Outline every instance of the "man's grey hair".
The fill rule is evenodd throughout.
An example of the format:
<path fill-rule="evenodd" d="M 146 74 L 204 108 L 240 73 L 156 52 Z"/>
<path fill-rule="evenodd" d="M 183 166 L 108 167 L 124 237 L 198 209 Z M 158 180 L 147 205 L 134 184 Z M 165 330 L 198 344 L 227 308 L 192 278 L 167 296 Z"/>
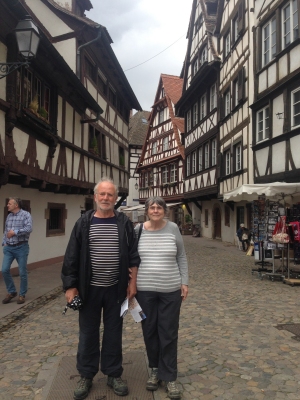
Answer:
<path fill-rule="evenodd" d="M 108 177 L 102 177 L 95 186 L 94 189 L 94 194 L 98 193 L 97 192 L 97 189 L 100 184 L 104 182 L 108 182 L 114 185 L 115 189 L 116 197 L 118 194 L 118 186 L 114 183 L 112 179 Z"/>
<path fill-rule="evenodd" d="M 22 199 L 17 197 L 9 197 L 9 200 L 13 200 L 21 210 L 22 207 Z"/>
<path fill-rule="evenodd" d="M 145 203 L 145 213 L 147 216 L 149 208 L 149 207 L 153 205 L 154 204 L 158 205 L 164 208 L 165 215 L 167 215 L 168 209 L 165 200 L 161 197 L 157 196 L 153 196 L 148 198 Z"/>

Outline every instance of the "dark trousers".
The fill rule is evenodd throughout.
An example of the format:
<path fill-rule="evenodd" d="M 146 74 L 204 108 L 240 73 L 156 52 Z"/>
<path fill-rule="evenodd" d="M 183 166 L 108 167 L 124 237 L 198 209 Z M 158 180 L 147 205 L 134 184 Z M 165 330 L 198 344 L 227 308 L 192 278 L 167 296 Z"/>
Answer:
<path fill-rule="evenodd" d="M 137 299 L 143 310 L 146 315 L 146 319 L 142 321 L 142 326 L 144 339 L 150 368 L 158 368 L 158 378 L 167 382 L 176 380 L 177 376 L 177 348 L 178 338 L 179 320 L 181 301 L 181 290 L 169 293 L 163 293 L 147 291 L 140 291 L 137 295 Z"/>
<path fill-rule="evenodd" d="M 103 374 L 115 377 L 120 377 L 123 371 L 122 364 L 122 329 L 123 319 L 120 315 L 121 304 L 117 300 L 117 285 L 107 287 L 102 287 L 90 286 L 88 295 L 82 310 L 79 311 L 79 325 L 80 331 L 77 358 L 77 368 L 81 376 L 92 379 L 99 372 L 100 350 L 100 336 L 99 332 L 101 319 L 101 312 L 103 309 L 103 321 L 104 329 L 102 341 L 101 356 L 101 370 Z"/>

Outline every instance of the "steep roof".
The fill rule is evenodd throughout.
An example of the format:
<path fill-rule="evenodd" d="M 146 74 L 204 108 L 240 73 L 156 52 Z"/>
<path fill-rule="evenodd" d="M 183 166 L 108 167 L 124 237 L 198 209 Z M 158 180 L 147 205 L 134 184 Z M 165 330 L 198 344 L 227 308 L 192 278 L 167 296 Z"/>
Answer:
<path fill-rule="evenodd" d="M 183 81 L 180 77 L 171 75 L 161 74 L 161 77 L 164 88 L 165 93 L 169 96 L 173 104 L 176 104 L 177 102 L 180 98 L 182 94 Z"/>
<path fill-rule="evenodd" d="M 129 127 L 129 144 L 132 145 L 143 145 L 147 132 L 149 124 L 149 117 L 151 113 L 148 111 L 138 111 L 130 118 Z"/>

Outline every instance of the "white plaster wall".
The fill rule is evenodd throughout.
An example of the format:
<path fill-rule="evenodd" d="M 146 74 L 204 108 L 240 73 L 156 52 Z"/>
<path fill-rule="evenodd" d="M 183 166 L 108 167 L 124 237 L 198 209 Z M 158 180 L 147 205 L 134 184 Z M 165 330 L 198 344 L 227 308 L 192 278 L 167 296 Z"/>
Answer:
<path fill-rule="evenodd" d="M 296 168 L 300 168 L 300 157 L 299 153 L 300 145 L 300 136 L 295 136 L 290 139 L 291 149 L 292 154 L 294 163 L 295 163 Z"/>
<path fill-rule="evenodd" d="M 26 150 L 27 149 L 29 136 L 25 133 L 17 128 L 14 128 L 13 133 L 14 142 L 14 146 L 16 151 L 16 155 L 18 159 L 18 160 L 22 161 L 24 158 Z"/>
<path fill-rule="evenodd" d="M 282 93 L 281 95 L 273 99 L 273 112 L 272 119 L 273 123 L 272 132 L 272 136 L 275 137 L 280 135 L 283 134 L 283 128 L 284 118 L 280 119 L 278 119 L 276 115 L 277 113 L 281 113 L 284 111 L 284 107 L 283 97 Z M 284 117 L 284 115 L 281 116 Z"/>
<path fill-rule="evenodd" d="M 76 40 L 77 39 L 74 38 L 66 40 L 59 42 L 53 44 L 56 49 L 64 59 L 75 74 L 76 72 Z"/>
<path fill-rule="evenodd" d="M 67 176 L 68 178 L 72 178 L 72 150 L 71 150 L 67 148 L 66 149 L 66 155 L 67 171 Z"/>
<path fill-rule="evenodd" d="M 75 179 L 77 179 L 78 173 L 79 164 L 80 158 L 80 154 L 76 152 L 74 152 L 74 160 L 73 177 Z"/>
<path fill-rule="evenodd" d="M 48 31 L 51 35 L 53 37 L 73 32 L 73 30 L 66 24 L 47 7 L 42 1 L 38 0 L 25 0 L 25 2 L 31 9 L 33 14 L 36 15 L 39 20 Z"/>
<path fill-rule="evenodd" d="M 62 105 L 63 101 L 61 96 L 58 96 L 58 106 L 57 123 L 57 132 L 58 136 L 62 137 Z"/>
<path fill-rule="evenodd" d="M 279 80 L 285 77 L 288 73 L 288 61 L 287 54 L 286 54 L 280 58 L 279 63 Z"/>
<path fill-rule="evenodd" d="M 269 67 L 268 70 L 268 87 L 269 87 L 276 83 L 276 63 L 275 63 Z"/>
<path fill-rule="evenodd" d="M 192 204 L 191 211 L 192 209 L 192 221 L 193 225 L 200 225 L 201 227 L 201 211 L 194 203 L 190 203 Z M 200 204 L 201 204 L 201 202 L 197 202 Z"/>
<path fill-rule="evenodd" d="M 285 170 L 285 143 L 279 143 L 272 146 L 272 173 L 277 173 L 281 172 Z"/>
<path fill-rule="evenodd" d="M 74 144 L 79 147 L 81 148 L 81 132 L 82 124 L 80 123 L 81 117 L 76 111 L 75 114 L 75 121 L 74 132 L 75 130 L 74 137 Z"/>
<path fill-rule="evenodd" d="M 265 175 L 266 168 L 268 156 L 268 148 L 266 148 L 256 151 L 256 157 L 258 169 L 260 175 Z"/>
<path fill-rule="evenodd" d="M 73 143 L 73 107 L 68 103 L 66 103 L 66 115 L 65 134 L 65 139 L 71 143 Z"/>
<path fill-rule="evenodd" d="M 298 45 L 290 51 L 290 72 L 292 72 L 299 68 L 299 59 L 300 45 Z"/>
<path fill-rule="evenodd" d="M 258 92 L 261 92 L 267 88 L 267 82 L 266 78 L 267 74 L 267 71 L 262 72 L 259 76 L 259 80 L 258 85 L 259 85 Z"/>
<path fill-rule="evenodd" d="M 36 145 L 37 153 L 37 157 L 38 163 L 40 167 L 43 170 L 45 168 L 45 164 L 46 164 L 49 147 L 43 143 L 37 141 L 37 147 Z"/>
<path fill-rule="evenodd" d="M 0 193 L 0 225 L 2 230 L 4 222 L 4 214 L 3 210 L 6 205 L 5 199 L 12 196 L 16 196 L 26 200 L 30 200 L 31 212 L 33 220 L 33 231 L 30 236 L 29 242 L 30 252 L 28 259 L 28 263 L 36 262 L 64 255 L 71 231 L 76 221 L 80 216 L 81 206 L 84 206 L 85 196 L 79 195 L 72 195 L 45 193 L 32 189 L 26 189 L 16 185 L 8 185 L 1 186 Z M 46 237 L 46 228 L 45 209 L 47 209 L 48 202 L 61 203 L 66 204 L 67 212 L 67 217 L 65 229 L 65 235 L 53 237 Z M 2 265 L 3 256 L 3 252 L 0 250 L 0 262 Z M 14 262 L 11 266 L 16 267 L 18 263 Z M 2 231 L 1 241 L 3 236 Z"/>

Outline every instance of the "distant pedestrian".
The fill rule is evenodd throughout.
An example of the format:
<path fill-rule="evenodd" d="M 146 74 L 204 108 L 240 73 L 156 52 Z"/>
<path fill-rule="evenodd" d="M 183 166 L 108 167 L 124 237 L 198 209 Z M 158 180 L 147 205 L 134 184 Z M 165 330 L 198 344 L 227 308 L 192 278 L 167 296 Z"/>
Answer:
<path fill-rule="evenodd" d="M 6 219 L 4 234 L 2 242 L 3 250 L 3 254 L 2 273 L 8 293 L 1 303 L 5 304 L 9 303 L 17 294 L 16 288 L 10 272 L 11 265 L 14 260 L 16 260 L 18 264 L 20 279 L 20 289 L 17 304 L 23 304 L 25 301 L 25 296 L 27 292 L 28 286 L 27 261 L 29 250 L 28 242 L 30 234 L 32 231 L 32 219 L 30 213 L 22 209 L 22 202 L 20 198 L 14 197 L 10 197 L 7 206 L 9 213 Z"/>
<path fill-rule="evenodd" d="M 241 225 L 240 223 L 240 228 L 238 229 L 236 234 L 237 234 L 239 240 L 242 244 L 243 251 L 247 251 L 247 250 L 249 246 L 249 231 L 245 226 L 243 223 Z"/>

